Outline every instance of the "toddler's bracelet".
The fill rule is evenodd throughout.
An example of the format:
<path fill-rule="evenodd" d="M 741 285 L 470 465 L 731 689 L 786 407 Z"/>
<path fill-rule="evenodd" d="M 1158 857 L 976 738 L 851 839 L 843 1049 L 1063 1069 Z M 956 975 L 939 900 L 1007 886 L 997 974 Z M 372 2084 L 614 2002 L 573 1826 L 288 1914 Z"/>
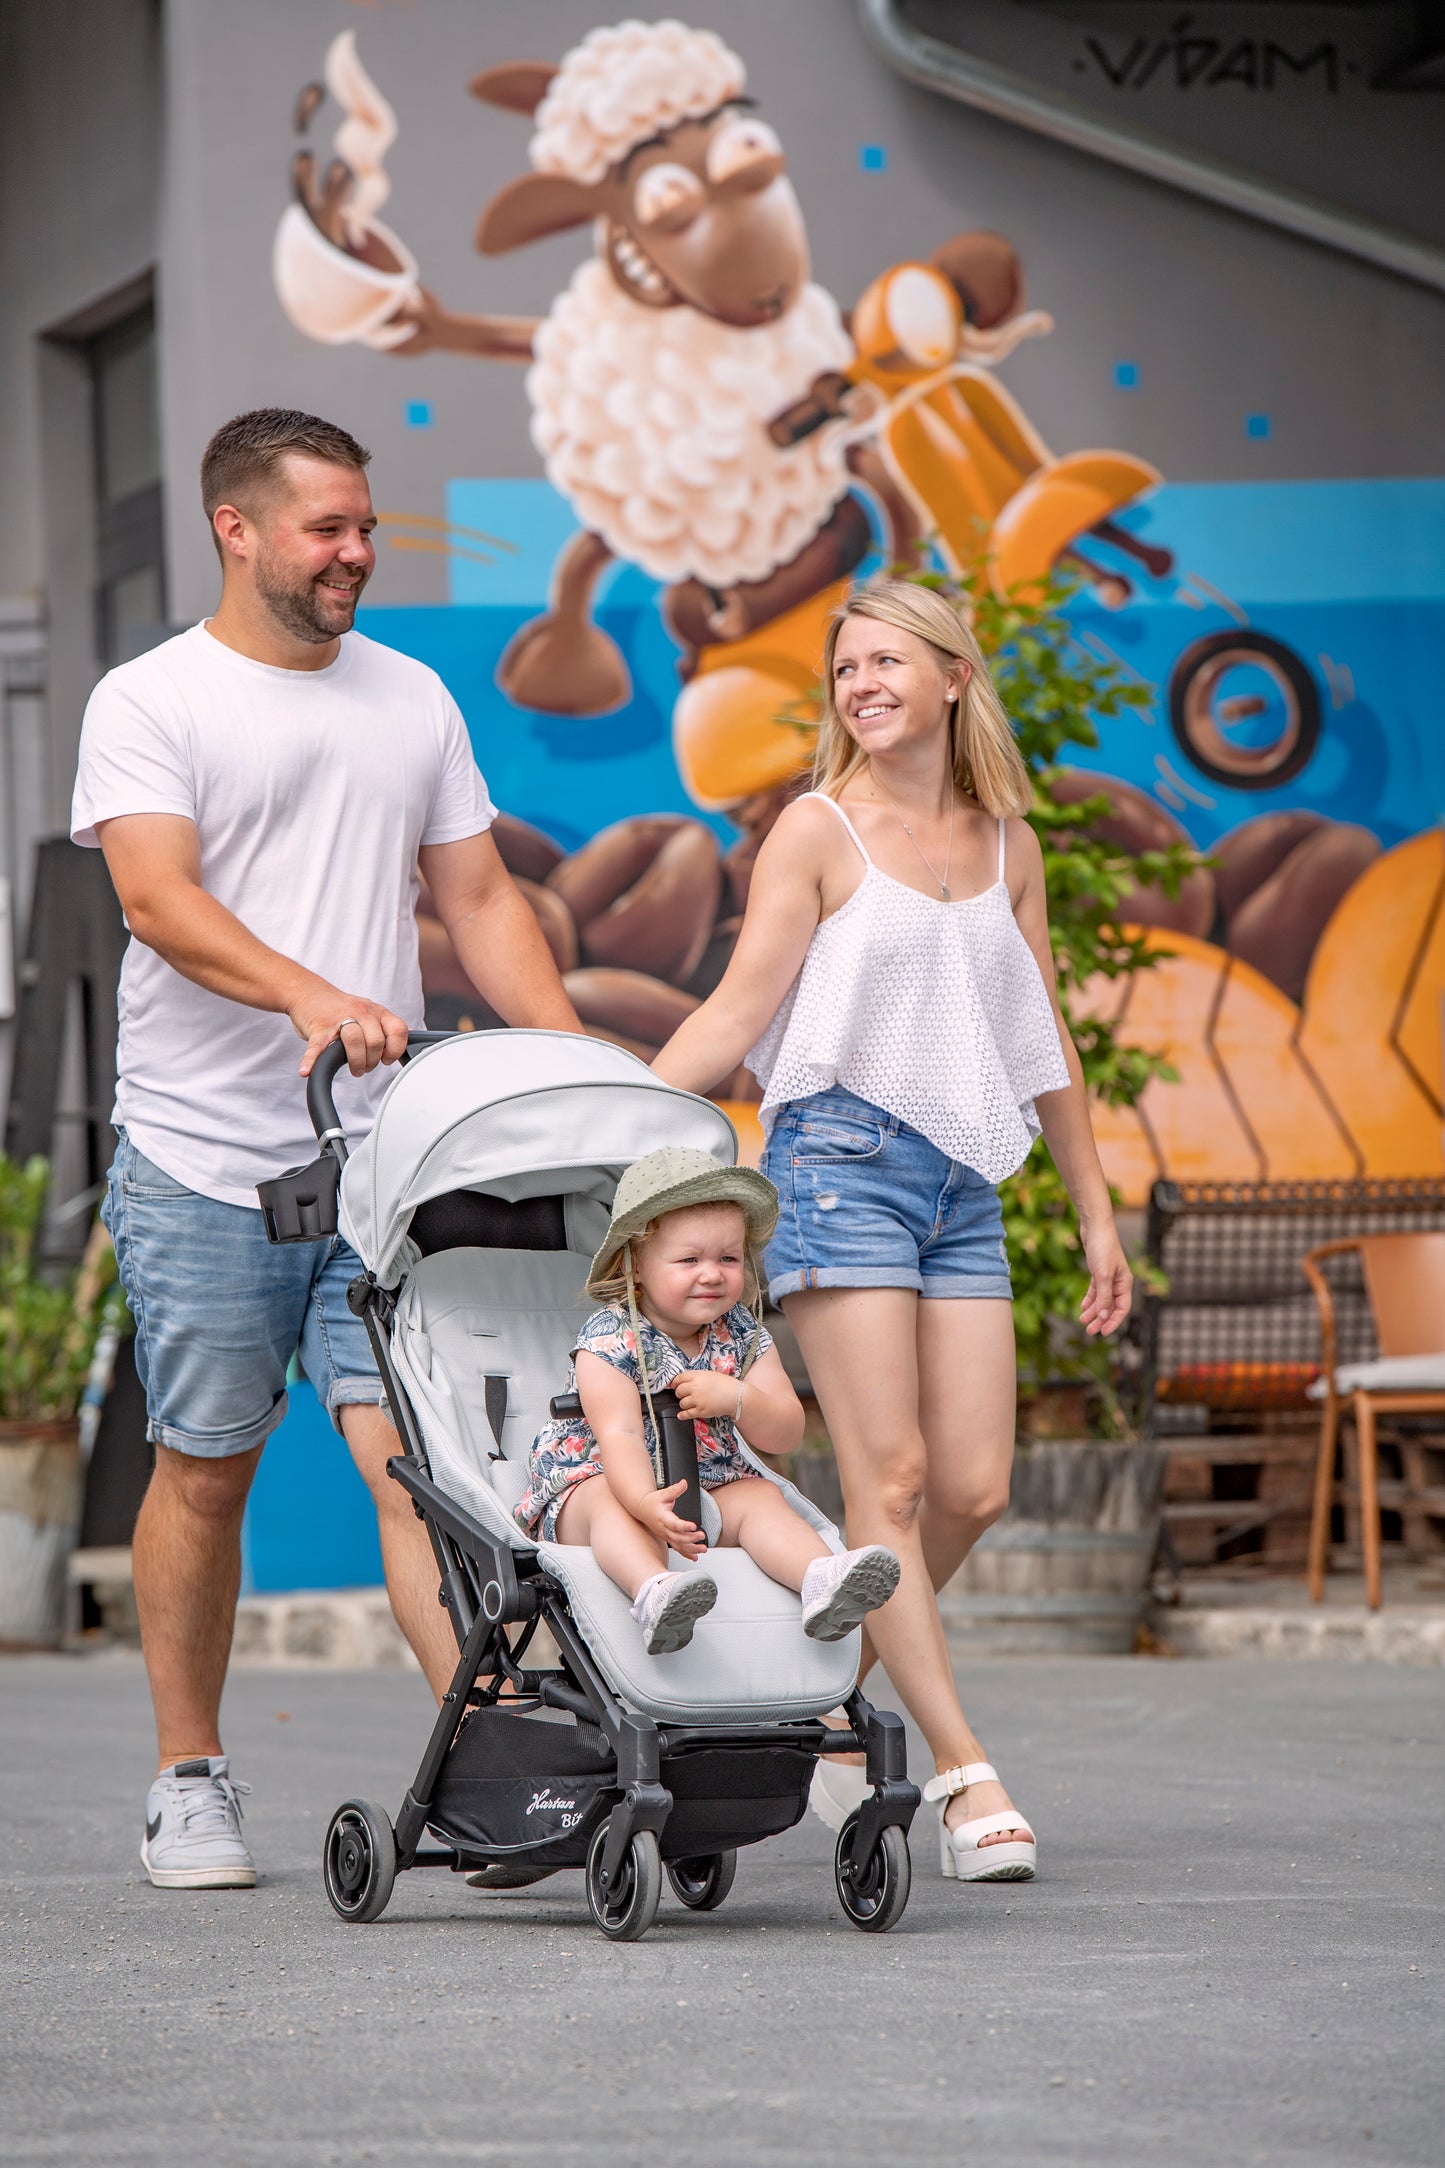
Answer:
<path fill-rule="evenodd" d="M 740 1380 L 739 1383 L 733 1420 L 735 1425 L 740 1422 L 743 1408 L 745 1385 L 745 1380 Z"/>

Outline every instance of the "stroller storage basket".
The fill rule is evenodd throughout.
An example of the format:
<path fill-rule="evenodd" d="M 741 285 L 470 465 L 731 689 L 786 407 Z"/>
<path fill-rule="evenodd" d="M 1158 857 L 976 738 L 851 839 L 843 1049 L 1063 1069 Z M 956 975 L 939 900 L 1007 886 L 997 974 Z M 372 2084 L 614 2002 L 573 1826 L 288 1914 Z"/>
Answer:
<path fill-rule="evenodd" d="M 607 1739 L 591 1726 L 486 1708 L 470 1713 L 447 1758 L 427 1819 L 430 1832 L 470 1864 L 526 1855 L 529 1865 L 583 1867 L 592 1833 L 620 1799 Z M 660 1779 L 673 1801 L 660 1842 L 664 1861 L 724 1852 L 780 1833 L 801 1820 L 816 1758 L 793 1745 L 770 1744 L 747 1748 L 697 1748 L 661 1759 Z"/>
<path fill-rule="evenodd" d="M 616 1776 L 606 1739 L 597 1728 L 480 1707 L 468 1715 L 448 1755 L 431 1804 L 428 1825 L 433 1834 L 467 1860 L 500 1859 L 525 1850 L 531 1863 L 549 1862 L 559 1868 L 583 1866 L 592 1832 L 617 1800 Z"/>

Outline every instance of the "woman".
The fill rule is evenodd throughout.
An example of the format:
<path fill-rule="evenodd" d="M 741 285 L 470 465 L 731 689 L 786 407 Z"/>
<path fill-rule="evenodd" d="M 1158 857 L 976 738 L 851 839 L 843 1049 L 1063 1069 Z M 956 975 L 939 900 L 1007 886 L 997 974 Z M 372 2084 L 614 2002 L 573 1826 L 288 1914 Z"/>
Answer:
<path fill-rule="evenodd" d="M 872 1618 L 864 1668 L 879 1659 L 934 1754 L 943 1874 L 965 1881 L 1029 1879 L 1035 1870 L 1035 1837 L 991 1768 L 960 1707 L 935 1595 L 1007 1504 L 1014 1432 L 1015 1358 L 998 1182 L 1018 1168 L 1041 1129 L 1078 1209 L 1090 1282 L 1080 1315 L 1089 1334 L 1112 1333 L 1128 1314 L 1131 1282 L 1091 1130 L 1080 1066 L 1057 1005 L 1040 844 L 1023 818 L 1033 799 L 1027 772 L 973 634 L 946 598 L 908 581 L 878 580 L 855 591 L 828 630 L 814 790 L 787 808 L 760 850 L 736 952 L 719 988 L 681 1027 L 654 1064 L 669 1083 L 705 1092 L 745 1059 L 764 1087 L 765 1170 L 782 1195 L 782 1218 L 765 1254 L 770 1294 L 795 1330 L 834 1445 L 852 1544 L 887 1543 L 903 1563 L 898 1593 Z M 861 1769 L 820 1762 L 812 1802 L 835 1827 L 863 1794 Z"/>

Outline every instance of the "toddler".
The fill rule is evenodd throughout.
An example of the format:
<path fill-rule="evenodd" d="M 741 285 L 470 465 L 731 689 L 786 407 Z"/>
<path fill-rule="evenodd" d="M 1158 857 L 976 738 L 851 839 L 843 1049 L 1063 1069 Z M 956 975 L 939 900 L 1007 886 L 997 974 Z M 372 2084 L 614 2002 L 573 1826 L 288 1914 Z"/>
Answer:
<path fill-rule="evenodd" d="M 740 1546 L 770 1577 L 802 1594 L 804 1631 L 818 1640 L 838 1640 L 893 1594 L 901 1570 L 893 1551 L 878 1545 L 834 1555 L 773 1482 L 754 1471 L 738 1440 L 767 1456 L 791 1453 L 801 1440 L 804 1414 L 768 1333 L 747 1302 L 760 1303 L 756 1255 L 777 1221 L 778 1195 L 766 1178 L 746 1168 L 724 1168 L 704 1152 L 668 1147 L 634 1163 L 619 1182 L 611 1224 L 589 1274 L 586 1291 L 604 1304 L 586 1320 L 573 1355 L 583 1415 L 545 1425 L 532 1448 L 529 1489 L 516 1510 L 519 1523 L 539 1540 L 590 1545 L 604 1571 L 628 1594 L 650 1655 L 679 1651 L 717 1599 L 716 1581 L 697 1562 L 706 1551 L 706 1533 L 674 1511 L 683 1484 L 661 1485 L 661 1447 L 651 1405 L 653 1392 L 671 1388 L 684 1418 L 695 1422 L 700 1483 L 713 1496 L 721 1522 L 720 1544 Z M 668 1570 L 669 1549 L 690 1562 L 685 1571 Z"/>

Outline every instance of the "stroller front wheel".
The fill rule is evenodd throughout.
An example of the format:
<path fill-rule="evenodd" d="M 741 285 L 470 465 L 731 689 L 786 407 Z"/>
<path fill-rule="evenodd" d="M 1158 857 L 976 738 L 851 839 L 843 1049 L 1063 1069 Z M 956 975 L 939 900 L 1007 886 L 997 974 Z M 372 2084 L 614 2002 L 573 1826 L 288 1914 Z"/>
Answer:
<path fill-rule="evenodd" d="M 857 1856 L 859 1816 L 854 1812 L 842 1826 L 835 1852 L 835 1881 L 840 1901 L 848 1920 L 865 1932 L 885 1932 L 895 1925 L 907 1905 L 911 1882 L 911 1864 L 906 1832 L 897 1826 L 884 1827 L 870 1855 L 861 1861 Z"/>
<path fill-rule="evenodd" d="M 397 1865 L 396 1845 L 391 1822 L 384 1811 L 365 1801 L 352 1799 L 335 1811 L 327 1831 L 323 1854 L 323 1871 L 327 1898 L 338 1915 L 347 1922 L 372 1922 L 383 1913 L 393 1889 Z"/>
<path fill-rule="evenodd" d="M 735 1849 L 708 1856 L 688 1858 L 670 1863 L 665 1870 L 674 1892 L 685 1906 L 692 1910 L 710 1911 L 721 1905 L 730 1891 L 736 1874 L 737 1855 Z"/>
<path fill-rule="evenodd" d="M 589 1847 L 586 1875 L 587 1900 L 595 1924 L 608 1939 L 619 1941 L 639 1940 L 653 1924 L 661 1894 L 662 1868 L 657 1836 L 649 1829 L 635 1832 L 613 1886 L 604 1892 L 601 1882 L 602 1861 L 609 1823 L 604 1822 L 595 1832 Z"/>

